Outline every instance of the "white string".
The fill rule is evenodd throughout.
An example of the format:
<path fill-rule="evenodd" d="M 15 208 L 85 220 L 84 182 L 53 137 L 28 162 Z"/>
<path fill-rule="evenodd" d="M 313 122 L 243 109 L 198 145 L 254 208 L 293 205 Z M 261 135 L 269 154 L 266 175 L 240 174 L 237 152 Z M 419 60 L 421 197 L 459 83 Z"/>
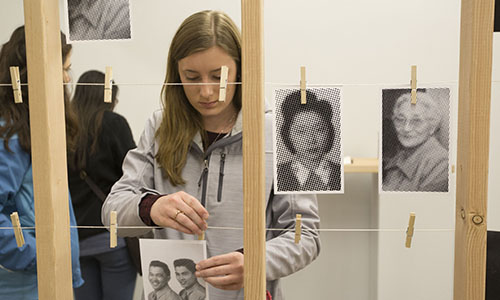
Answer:
<path fill-rule="evenodd" d="M 0 84 L 0 86 L 8 86 L 6 87 L 10 86 L 14 86 L 11 84 Z M 18 85 L 22 86 L 26 86 L 29 84 L 25 83 L 22 83 Z"/>
<path fill-rule="evenodd" d="M 161 85 L 166 86 L 204 86 L 209 85 L 218 86 L 221 84 L 219 83 L 120 83 L 114 85 L 125 86 L 130 85 L 130 86 L 134 85 L 139 86 L 157 86 Z M 63 83 L 63 85 L 72 86 L 103 86 L 106 84 L 104 83 Z M 228 82 L 228 85 L 240 85 L 243 83 L 241 82 Z M 13 85 L 11 84 L 0 84 L 0 86 L 4 86 L 8 87 Z M 28 83 L 22 83 L 19 85 L 24 86 L 28 86 Z"/>
<path fill-rule="evenodd" d="M 318 232 L 406 232 L 407 229 L 388 228 L 382 229 L 368 229 L 364 228 L 356 229 L 312 229 L 303 227 L 301 231 Z M 117 229 L 165 229 L 165 227 L 153 226 L 117 226 Z M 454 229 L 414 229 L 414 231 L 421 232 L 454 232 Z M 109 229 L 111 226 L 70 226 L 70 228 L 85 229 Z M 224 227 L 208 226 L 208 229 L 219 230 L 237 230 L 242 231 L 245 229 L 238 227 Z M 266 228 L 265 231 L 295 231 L 295 228 Z M 0 227 L 0 230 L 13 230 L 13 227 Z M 31 229 L 35 229 L 35 227 L 20 227 L 26 230 Z"/>
<path fill-rule="evenodd" d="M 352 83 L 345 83 L 329 84 L 331 83 L 323 84 L 311 84 L 309 83 L 305 86 L 310 87 L 341 87 L 364 86 L 384 86 L 405 87 L 409 87 L 411 83 L 392 83 L 394 84 L 386 83 L 364 83 L 360 84 Z M 457 84 L 459 81 L 442 81 L 440 82 L 419 82 L 419 85 L 427 85 L 448 84 Z M 276 86 L 289 86 L 296 87 L 300 86 L 300 84 L 296 82 L 297 83 L 284 83 L 266 82 L 265 85 Z"/>
<path fill-rule="evenodd" d="M 403 87 L 409 87 L 411 83 L 359 83 L 361 84 L 353 83 L 322 83 L 312 84 L 308 83 L 306 87 L 344 87 L 367 86 L 380 86 Z M 203 86 L 208 85 L 219 86 L 221 83 L 128 83 L 118 83 L 115 85 L 124 86 L 191 86 Z M 265 82 L 264 84 L 268 86 L 299 87 L 300 85 L 298 82 L 292 83 Z M 64 85 L 73 86 L 104 86 L 106 83 L 63 83 Z M 439 81 L 437 82 L 418 82 L 422 86 L 427 85 L 450 84 L 457 84 L 459 81 Z M 228 85 L 242 85 L 242 82 L 228 82 Z M 12 86 L 12 84 L 0 84 L 0 86 Z M 21 83 L 20 86 L 27 86 L 29 83 Z M 492 81 L 492 83 L 499 83 L 500 81 Z"/>

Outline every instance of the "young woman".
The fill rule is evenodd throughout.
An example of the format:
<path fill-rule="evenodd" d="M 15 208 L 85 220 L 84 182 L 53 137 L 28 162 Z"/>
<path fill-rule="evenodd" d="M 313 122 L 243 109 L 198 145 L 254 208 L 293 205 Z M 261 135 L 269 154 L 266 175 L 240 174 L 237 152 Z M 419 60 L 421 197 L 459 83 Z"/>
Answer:
<path fill-rule="evenodd" d="M 18 212 L 22 227 L 35 227 L 33 183 L 31 159 L 31 149 L 28 88 L 23 85 L 22 92 L 23 103 L 15 104 L 11 87 L 0 87 L 0 227 L 13 227 L 9 216 L 13 212 Z M 38 299 L 37 286 L 35 230 L 23 230 L 25 243 L 21 248 L 17 247 L 13 230 L 0 230 L 0 299 Z M 13 33 L 9 41 L 3 45 L 0 55 L 0 83 L 10 83 L 9 66 L 19 66 L 22 83 L 27 81 L 27 71 L 25 33 L 24 27 L 19 27 Z M 71 229 L 72 264 L 73 274 L 73 287 L 80 287 L 83 283 L 80 272 L 79 260 L 78 235 L 76 229 Z M 66 113 L 66 126 L 68 149 L 75 147 L 72 138 L 76 131 L 76 124 L 68 108 L 67 97 L 65 97 Z M 64 68 L 63 79 L 67 82 L 70 78 L 68 73 L 71 63 L 70 57 L 72 46 L 65 43 L 66 38 L 61 34 L 63 64 Z M 76 225 L 72 207 L 70 202 L 70 225 Z"/>
<path fill-rule="evenodd" d="M 71 104 L 78 117 L 79 131 L 76 147 L 68 167 L 68 178 L 77 224 L 83 226 L 102 226 L 101 219 L 101 209 L 104 198 L 110 190 L 112 185 L 122 176 L 122 163 L 127 152 L 136 146 L 130 128 L 125 118 L 112 111 L 117 103 L 118 85 L 112 85 L 112 103 L 104 103 L 104 85 L 77 85 Z M 116 248 L 109 248 L 109 232 L 104 229 L 79 229 L 80 247 L 80 262 L 85 285 L 75 290 L 76 300 L 94 299 L 125 300 L 133 298 L 136 278 L 136 271 L 130 259 L 124 239 L 119 237 Z M 77 83 L 103 83 L 106 75 L 98 71 L 88 71 L 81 75 Z"/>
<path fill-rule="evenodd" d="M 162 92 L 164 108 L 153 115 L 147 123 L 137 148 L 128 153 L 124 162 L 124 175 L 113 187 L 103 207 L 103 224 L 109 224 L 109 211 L 117 210 L 119 224 L 134 226 L 160 226 L 165 228 L 153 231 L 156 238 L 175 239 L 196 239 L 196 235 L 206 230 L 208 260 L 198 262 L 196 276 L 204 279 L 208 284 L 210 299 L 243 299 L 243 267 L 244 263 L 243 236 L 242 231 L 216 230 L 206 226 L 243 228 L 243 207 L 241 93 L 241 85 L 228 85 L 226 101 L 218 102 L 218 94 L 221 65 L 229 67 L 228 82 L 235 82 L 241 79 L 241 40 L 239 31 L 233 21 L 224 13 L 213 11 L 202 11 L 189 17 L 181 24 L 172 41 L 169 51 L 165 83 L 185 83 L 183 86 L 166 85 Z M 319 235 L 310 229 L 318 228 L 319 220 L 315 195 L 290 196 L 286 195 L 274 195 L 272 188 L 272 129 L 271 116 L 266 116 L 266 228 L 294 229 L 296 212 L 302 214 L 304 230 L 301 242 L 295 245 L 293 231 L 268 231 L 266 236 L 267 288 L 275 299 L 283 299 L 278 280 L 303 268 L 316 258 L 319 252 Z M 130 229 L 121 231 L 121 235 L 137 235 L 145 233 L 149 229 Z"/>

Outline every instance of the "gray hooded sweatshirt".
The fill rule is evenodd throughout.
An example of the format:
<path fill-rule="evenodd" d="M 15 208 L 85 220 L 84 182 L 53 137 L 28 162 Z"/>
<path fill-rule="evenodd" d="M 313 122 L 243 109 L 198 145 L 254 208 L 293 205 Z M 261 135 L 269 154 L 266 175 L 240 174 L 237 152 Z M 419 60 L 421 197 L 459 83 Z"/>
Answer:
<path fill-rule="evenodd" d="M 195 136 L 187 156 L 187 161 L 181 175 L 186 182 L 184 185 L 174 186 L 165 178 L 161 167 L 155 158 L 159 145 L 155 138 L 155 133 L 162 121 L 162 111 L 157 111 L 147 122 L 143 133 L 136 149 L 129 151 L 123 163 L 123 176 L 113 187 L 102 208 L 102 220 L 104 225 L 109 226 L 109 215 L 111 211 L 117 211 L 117 222 L 122 226 L 145 226 L 139 215 L 139 204 L 142 198 L 148 194 L 168 194 L 183 191 L 198 199 L 211 215 L 207 221 L 209 228 L 205 234 L 208 257 L 229 253 L 243 247 L 243 231 L 213 229 L 209 227 L 222 227 L 243 228 L 243 179 L 242 128 L 241 112 L 230 134 L 215 142 L 204 153 L 199 133 Z M 315 195 L 275 195 L 273 191 L 273 173 L 272 114 L 266 114 L 265 123 L 265 168 L 266 178 L 265 183 L 266 199 L 266 228 L 295 229 L 295 214 L 302 214 L 302 237 L 299 244 L 295 244 L 295 231 L 266 231 L 266 273 L 267 287 L 274 300 L 282 300 L 283 296 L 278 279 L 287 276 L 303 268 L 313 261 L 319 253 L 320 245 L 319 234 L 313 230 L 319 228 L 318 206 Z M 156 239 L 171 239 L 194 240 L 197 236 L 185 234 L 170 228 L 152 229 L 146 227 L 142 229 L 120 229 L 117 233 L 121 236 L 137 236 L 147 234 L 152 230 Z M 244 298 L 243 289 L 235 291 L 221 290 L 208 285 L 210 300 L 235 300 Z"/>

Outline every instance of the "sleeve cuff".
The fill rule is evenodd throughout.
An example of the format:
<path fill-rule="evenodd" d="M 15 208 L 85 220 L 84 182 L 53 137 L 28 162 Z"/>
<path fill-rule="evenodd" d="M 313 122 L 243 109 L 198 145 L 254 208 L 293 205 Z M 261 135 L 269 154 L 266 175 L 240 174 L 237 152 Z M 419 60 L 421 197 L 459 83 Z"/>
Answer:
<path fill-rule="evenodd" d="M 151 209 L 153 205 L 160 197 L 164 196 L 165 195 L 160 195 L 148 194 L 142 198 L 140 203 L 139 206 L 139 215 L 142 221 L 148 226 L 156 226 L 158 225 L 154 223 L 151 218 Z"/>

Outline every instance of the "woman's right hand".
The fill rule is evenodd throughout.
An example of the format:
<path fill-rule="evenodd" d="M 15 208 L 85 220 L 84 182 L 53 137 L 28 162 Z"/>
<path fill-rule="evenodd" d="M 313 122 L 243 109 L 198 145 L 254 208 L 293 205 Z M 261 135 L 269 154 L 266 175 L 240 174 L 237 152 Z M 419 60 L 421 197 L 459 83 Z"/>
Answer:
<path fill-rule="evenodd" d="M 172 228 L 187 234 L 200 234 L 207 229 L 208 226 L 206 221 L 209 216 L 208 212 L 197 199 L 187 193 L 182 191 L 160 197 L 153 205 L 150 213 L 152 221 L 159 226 Z"/>

